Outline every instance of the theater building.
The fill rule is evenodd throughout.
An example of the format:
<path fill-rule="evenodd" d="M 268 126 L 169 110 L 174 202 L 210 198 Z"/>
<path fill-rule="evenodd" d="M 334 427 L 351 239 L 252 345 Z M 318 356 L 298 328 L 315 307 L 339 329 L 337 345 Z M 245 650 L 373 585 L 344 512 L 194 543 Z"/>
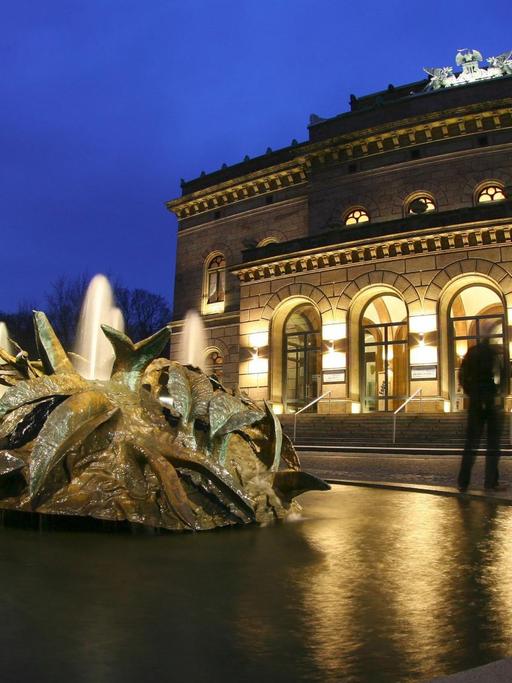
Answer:
<path fill-rule="evenodd" d="M 456 373 L 466 350 L 484 334 L 501 347 L 508 373 L 512 325 L 512 69 L 510 54 L 484 61 L 477 51 L 459 51 L 456 69 L 428 69 L 429 78 L 362 97 L 350 96 L 350 110 L 327 120 L 311 115 L 308 140 L 236 164 L 182 183 L 182 196 L 167 203 L 179 220 L 172 356 L 179 357 L 184 315 L 190 309 L 201 311 L 207 334 L 206 364 L 229 386 L 237 385 L 255 399 L 271 401 L 277 412 L 294 412 L 322 394 L 327 395 L 313 407 L 318 413 L 393 411 L 411 395 L 421 396 L 422 411 L 451 412 L 464 409 L 464 399 Z M 407 409 L 417 411 L 419 403 L 412 400 Z M 506 403 L 512 408 L 509 381 Z"/>

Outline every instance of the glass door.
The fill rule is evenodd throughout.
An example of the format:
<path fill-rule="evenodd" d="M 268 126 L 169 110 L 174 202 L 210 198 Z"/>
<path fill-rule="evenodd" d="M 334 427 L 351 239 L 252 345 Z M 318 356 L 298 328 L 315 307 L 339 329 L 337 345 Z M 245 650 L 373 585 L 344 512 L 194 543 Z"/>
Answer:
<path fill-rule="evenodd" d="M 292 312 L 285 324 L 283 349 L 284 353 L 283 364 L 284 368 L 283 377 L 283 400 L 286 412 L 295 412 L 306 405 L 320 394 L 321 386 L 321 328 L 319 315 L 312 305 L 307 304 L 299 307 Z"/>
<path fill-rule="evenodd" d="M 407 351 L 408 347 L 406 322 L 399 323 L 371 324 L 363 325 L 363 384 L 362 391 L 364 412 L 387 411 L 394 411 L 407 398 L 408 372 Z"/>
<path fill-rule="evenodd" d="M 469 349 L 485 338 L 489 339 L 490 344 L 494 344 L 502 355 L 502 367 L 507 368 L 503 356 L 505 347 L 504 340 L 504 314 L 491 314 L 477 316 L 459 316 L 451 318 L 450 327 L 452 356 L 451 361 L 451 384 L 450 388 L 452 407 L 455 412 L 467 409 L 468 401 L 459 382 L 459 374 L 462 361 Z"/>

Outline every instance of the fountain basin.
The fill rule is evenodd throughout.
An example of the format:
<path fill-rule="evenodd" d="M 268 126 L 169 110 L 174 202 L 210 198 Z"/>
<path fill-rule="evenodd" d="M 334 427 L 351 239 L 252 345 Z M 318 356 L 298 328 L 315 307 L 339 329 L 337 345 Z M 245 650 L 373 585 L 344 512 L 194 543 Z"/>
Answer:
<path fill-rule="evenodd" d="M 3 681 L 17 681 L 21 670 L 27 679 L 50 681 L 138 681 L 147 679 L 204 681 L 419 681 L 480 665 L 512 654 L 512 519 L 509 508 L 486 501 L 448 498 L 405 492 L 335 486 L 331 492 L 302 495 L 303 515 L 294 521 L 265 527 L 243 527 L 195 535 L 141 535 L 0 528 L 0 579 L 8 589 L 1 605 Z"/>

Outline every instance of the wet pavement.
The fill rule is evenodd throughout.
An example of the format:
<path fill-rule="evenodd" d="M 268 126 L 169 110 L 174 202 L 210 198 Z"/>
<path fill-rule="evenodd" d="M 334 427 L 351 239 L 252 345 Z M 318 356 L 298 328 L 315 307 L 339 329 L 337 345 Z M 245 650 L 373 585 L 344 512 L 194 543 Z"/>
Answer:
<path fill-rule="evenodd" d="M 382 482 L 414 484 L 455 488 L 460 460 L 460 456 L 437 455 L 418 456 L 358 454 L 346 454 L 307 452 L 301 452 L 299 456 L 303 468 L 323 478 L 335 480 L 357 480 L 371 482 Z M 500 497 L 512 499 L 512 456 L 502 456 L 500 463 L 501 481 L 511 485 L 507 492 L 500 492 Z M 478 456 L 474 468 L 470 490 L 482 491 L 485 457 Z"/>
<path fill-rule="evenodd" d="M 142 534 L 21 528 L 0 525 L 0 654 L 2 683 L 28 680 L 43 683 L 102 683 L 185 680 L 190 683 L 243 681 L 248 683 L 306 681 L 326 683 L 415 683 L 479 666 L 512 655 L 512 516 L 510 508 L 487 501 L 335 485 L 328 493 L 311 492 L 301 497 L 303 513 L 287 523 L 192 534 Z"/>

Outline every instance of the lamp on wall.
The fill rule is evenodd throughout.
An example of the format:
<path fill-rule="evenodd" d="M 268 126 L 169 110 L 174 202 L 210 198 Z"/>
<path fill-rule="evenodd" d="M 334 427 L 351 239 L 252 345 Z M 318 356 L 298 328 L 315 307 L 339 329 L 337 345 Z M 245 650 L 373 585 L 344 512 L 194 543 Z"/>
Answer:
<path fill-rule="evenodd" d="M 410 352 L 410 361 L 411 365 L 436 365 L 438 361 L 437 350 L 437 346 L 425 344 L 424 340 L 421 338 L 417 346 L 413 347 Z"/>
<path fill-rule="evenodd" d="M 332 342 L 346 338 L 346 323 L 330 323 L 322 326 L 322 338 L 324 341 L 328 341 Z"/>
<path fill-rule="evenodd" d="M 252 355 L 251 361 L 250 359 L 249 364 L 249 374 L 260 374 L 268 372 L 268 359 L 259 357 L 257 349 Z"/>
<path fill-rule="evenodd" d="M 412 333 L 416 333 L 422 335 L 437 330 L 437 316 L 434 314 L 423 314 L 419 315 L 409 316 L 409 331 Z"/>
<path fill-rule="evenodd" d="M 268 346 L 268 332 L 257 332 L 249 334 L 249 345 L 254 349 L 251 353 L 251 359 L 249 362 L 249 372 L 257 375 L 268 372 L 268 359 L 259 356 L 259 350 L 264 347 Z"/>
<path fill-rule="evenodd" d="M 328 370 L 346 368 L 346 353 L 339 351 L 335 351 L 332 344 L 328 349 L 323 355 L 322 362 L 322 366 L 324 370 Z"/>
<path fill-rule="evenodd" d="M 257 350 L 263 347 L 268 346 L 268 332 L 257 332 L 249 334 L 249 345 L 256 350 Z"/>

